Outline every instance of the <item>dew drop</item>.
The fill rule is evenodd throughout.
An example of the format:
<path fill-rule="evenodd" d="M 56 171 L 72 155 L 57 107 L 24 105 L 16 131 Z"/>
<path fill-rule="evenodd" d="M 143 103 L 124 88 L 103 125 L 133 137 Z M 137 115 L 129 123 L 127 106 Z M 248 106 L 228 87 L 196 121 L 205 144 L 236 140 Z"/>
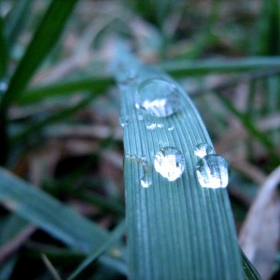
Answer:
<path fill-rule="evenodd" d="M 142 155 L 140 159 L 140 162 L 142 166 L 143 170 L 143 175 L 140 180 L 140 183 L 142 187 L 147 188 L 152 184 L 152 170 L 151 165 L 144 155 Z"/>
<path fill-rule="evenodd" d="M 170 131 L 174 130 L 174 126 L 172 125 L 171 124 L 168 128 L 168 131 Z"/>
<path fill-rule="evenodd" d="M 142 187 L 147 188 L 150 186 L 151 186 L 152 182 L 151 172 L 145 172 L 143 176 L 140 181 Z"/>
<path fill-rule="evenodd" d="M 128 115 L 126 114 L 124 114 L 120 116 L 119 121 L 120 125 L 123 127 L 127 126 L 130 122 L 130 119 Z"/>
<path fill-rule="evenodd" d="M 146 125 L 147 129 L 152 130 L 154 130 L 156 127 L 157 126 L 155 122 L 153 121 L 147 121 Z"/>
<path fill-rule="evenodd" d="M 194 150 L 194 154 L 198 157 L 202 158 L 208 155 L 214 154 L 214 152 L 213 148 L 209 145 L 205 143 L 201 143 L 196 146 Z"/>
<path fill-rule="evenodd" d="M 137 76 L 137 73 L 135 69 L 127 69 L 125 70 L 121 69 L 118 74 L 117 77 L 117 81 L 121 84 L 125 85 L 130 83 L 136 80 Z"/>
<path fill-rule="evenodd" d="M 147 111 L 149 114 L 160 118 L 169 116 L 175 113 L 179 110 L 180 104 L 179 92 L 176 86 L 165 80 L 161 79 L 148 79 L 141 83 L 138 87 L 138 96 L 137 100 L 139 107 Z"/>
<path fill-rule="evenodd" d="M 210 154 L 211 155 L 207 155 L 200 159 L 196 167 L 196 171 L 198 180 L 201 186 L 205 188 L 223 188 L 227 187 L 229 179 L 229 169 L 228 162 L 222 157 L 218 155 Z"/>
<path fill-rule="evenodd" d="M 145 118 L 144 117 L 143 114 L 139 113 L 138 116 L 138 120 L 141 121 Z"/>
<path fill-rule="evenodd" d="M 164 147 L 155 155 L 154 162 L 154 166 L 155 170 L 170 181 L 174 181 L 179 178 L 182 174 L 185 168 L 185 160 L 183 154 L 177 149 L 173 147 Z"/>

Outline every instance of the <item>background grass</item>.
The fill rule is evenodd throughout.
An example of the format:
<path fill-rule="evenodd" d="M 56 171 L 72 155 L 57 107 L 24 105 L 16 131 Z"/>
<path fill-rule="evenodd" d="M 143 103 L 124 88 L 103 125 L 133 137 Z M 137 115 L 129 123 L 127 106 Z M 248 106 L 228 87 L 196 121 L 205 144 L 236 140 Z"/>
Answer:
<path fill-rule="evenodd" d="M 2 168 L 0 174 L 0 198 L 2 202 L 0 212 L 0 279 L 56 279 L 69 277 L 81 263 L 88 268 L 80 275 L 81 279 L 127 279 L 126 250 L 123 223 L 125 210 L 124 199 L 122 130 L 118 122 L 120 111 L 120 96 L 108 67 L 116 50 L 116 39 L 122 37 L 129 41 L 134 53 L 144 61 L 169 73 L 188 92 L 199 111 L 212 140 L 217 153 L 225 157 L 231 165 L 232 173 L 228 191 L 241 246 L 264 279 L 276 279 L 279 272 L 279 198 L 277 192 L 279 181 L 280 89 L 280 5 L 278 0 L 254 1 L 175 1 L 92 1 L 88 0 L 70 1 L 10 1 L 2 0 L 0 24 L 0 156 Z"/>

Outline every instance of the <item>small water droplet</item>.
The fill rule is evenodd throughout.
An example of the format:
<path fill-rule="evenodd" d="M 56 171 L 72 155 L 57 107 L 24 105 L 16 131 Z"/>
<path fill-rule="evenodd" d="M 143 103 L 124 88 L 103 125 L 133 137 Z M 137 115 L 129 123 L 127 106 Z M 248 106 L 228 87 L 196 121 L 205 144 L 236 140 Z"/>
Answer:
<path fill-rule="evenodd" d="M 205 143 L 201 143 L 196 146 L 194 150 L 194 154 L 198 157 L 202 158 L 208 155 L 213 154 L 214 154 L 214 152 L 213 148 L 209 145 Z"/>
<path fill-rule="evenodd" d="M 154 164 L 155 170 L 170 181 L 174 181 L 179 178 L 182 174 L 185 168 L 185 160 L 183 155 L 177 148 L 171 147 L 164 147 L 156 154 L 154 160 Z"/>
<path fill-rule="evenodd" d="M 141 83 L 138 87 L 138 95 L 137 102 L 141 108 L 147 111 L 151 115 L 158 117 L 166 117 L 171 115 L 175 113 L 179 110 L 180 104 L 179 92 L 176 86 L 165 80 L 161 79 L 148 79 Z"/>
<path fill-rule="evenodd" d="M 170 131 L 174 130 L 174 126 L 172 125 L 171 124 L 168 128 L 168 131 Z"/>
<path fill-rule="evenodd" d="M 145 118 L 144 117 L 143 114 L 139 113 L 138 116 L 138 120 L 141 121 Z"/>
<path fill-rule="evenodd" d="M 229 169 L 228 162 L 222 157 L 217 155 L 211 154 L 205 156 L 198 161 L 196 168 L 197 177 L 201 186 L 205 188 L 223 188 L 227 187 L 229 178 Z"/>
<path fill-rule="evenodd" d="M 157 127 L 159 128 L 163 128 L 164 126 L 164 124 L 162 123 L 157 123 Z"/>
<path fill-rule="evenodd" d="M 118 84 L 119 83 L 125 85 L 130 83 L 136 80 L 137 76 L 137 73 L 135 69 L 127 69 L 125 70 L 121 69 L 118 74 L 117 77 Z"/>
<path fill-rule="evenodd" d="M 151 172 L 145 172 L 143 176 L 140 180 L 141 186 L 145 188 L 149 188 L 147 187 L 151 186 L 152 182 Z"/>
<path fill-rule="evenodd" d="M 130 119 L 128 115 L 126 114 L 124 114 L 120 116 L 119 121 L 120 125 L 123 127 L 127 126 L 130 122 Z"/>
<path fill-rule="evenodd" d="M 153 121 L 147 121 L 146 125 L 147 129 L 152 130 L 154 130 L 156 127 L 156 123 Z"/>
<path fill-rule="evenodd" d="M 126 153 L 125 158 L 133 160 L 133 159 L 137 159 L 137 156 L 135 155 L 127 154 Z"/>
<path fill-rule="evenodd" d="M 147 188 L 152 184 L 152 170 L 150 162 L 148 161 L 144 155 L 142 155 L 139 162 L 142 166 L 143 170 L 143 175 L 140 180 L 140 183 L 142 187 Z"/>

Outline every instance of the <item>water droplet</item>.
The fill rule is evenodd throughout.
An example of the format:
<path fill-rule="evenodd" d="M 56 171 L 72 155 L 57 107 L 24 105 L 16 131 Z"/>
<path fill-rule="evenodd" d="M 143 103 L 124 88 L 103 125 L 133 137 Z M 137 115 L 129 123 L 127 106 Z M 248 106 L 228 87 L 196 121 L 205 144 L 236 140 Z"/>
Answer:
<path fill-rule="evenodd" d="M 141 121 L 145 118 L 144 117 L 143 114 L 139 113 L 138 116 L 138 120 Z"/>
<path fill-rule="evenodd" d="M 154 160 L 154 164 L 155 170 L 170 181 L 174 181 L 179 178 L 182 174 L 185 168 L 185 160 L 183 154 L 177 149 L 173 147 L 164 147 L 156 154 Z"/>
<path fill-rule="evenodd" d="M 135 155 L 126 154 L 125 157 L 125 158 L 133 160 L 133 159 L 137 159 L 137 156 Z"/>
<path fill-rule="evenodd" d="M 140 181 L 142 187 L 147 188 L 152 184 L 152 181 L 151 172 L 145 172 L 143 176 Z"/>
<path fill-rule="evenodd" d="M 119 121 L 120 125 L 123 127 L 127 126 L 129 124 L 130 120 L 129 116 L 126 114 L 124 114 L 120 116 Z"/>
<path fill-rule="evenodd" d="M 201 143 L 196 146 L 194 150 L 194 154 L 198 157 L 202 158 L 208 155 L 213 154 L 214 154 L 214 152 L 213 148 L 209 145 L 205 143 Z"/>
<path fill-rule="evenodd" d="M 156 123 L 153 121 L 147 121 L 146 125 L 147 129 L 152 130 L 154 130 L 156 127 Z"/>
<path fill-rule="evenodd" d="M 158 117 L 166 117 L 171 115 L 175 113 L 179 110 L 180 104 L 179 92 L 176 86 L 165 80 L 161 79 L 148 79 L 140 84 L 138 87 L 138 102 L 140 107 L 145 110 L 151 115 Z"/>
<path fill-rule="evenodd" d="M 125 69 L 127 70 L 120 69 L 120 70 L 117 76 L 117 81 L 121 84 L 125 85 L 130 83 L 136 80 L 137 76 L 137 73 L 135 69 Z"/>
<path fill-rule="evenodd" d="M 157 127 L 159 128 L 163 128 L 164 126 L 164 124 L 162 123 L 157 123 Z"/>
<path fill-rule="evenodd" d="M 173 124 L 172 126 L 171 124 L 168 128 L 168 131 L 172 131 L 174 128 Z"/>
<path fill-rule="evenodd" d="M 140 162 L 142 166 L 143 170 L 143 175 L 140 181 L 142 187 L 147 188 L 152 184 L 152 170 L 150 162 L 148 161 L 144 155 L 142 155 L 140 159 Z"/>
<path fill-rule="evenodd" d="M 229 178 L 229 169 L 228 162 L 222 157 L 217 155 L 211 154 L 205 156 L 199 160 L 197 165 L 196 168 L 197 177 L 201 186 L 205 188 L 223 188 L 227 187 Z"/>

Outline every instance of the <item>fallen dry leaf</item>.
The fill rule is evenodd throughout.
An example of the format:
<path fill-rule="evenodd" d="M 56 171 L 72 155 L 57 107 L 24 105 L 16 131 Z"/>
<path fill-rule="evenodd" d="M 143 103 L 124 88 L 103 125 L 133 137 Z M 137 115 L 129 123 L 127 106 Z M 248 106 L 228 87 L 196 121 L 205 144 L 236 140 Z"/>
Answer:
<path fill-rule="evenodd" d="M 280 200 L 277 187 L 280 181 L 280 166 L 267 177 L 267 179 L 261 188 L 249 211 L 245 221 L 240 231 L 239 238 L 239 242 L 241 247 L 248 258 L 253 264 L 259 272 L 263 279 L 269 279 L 271 276 L 273 266 L 277 252 L 280 235 Z"/>

